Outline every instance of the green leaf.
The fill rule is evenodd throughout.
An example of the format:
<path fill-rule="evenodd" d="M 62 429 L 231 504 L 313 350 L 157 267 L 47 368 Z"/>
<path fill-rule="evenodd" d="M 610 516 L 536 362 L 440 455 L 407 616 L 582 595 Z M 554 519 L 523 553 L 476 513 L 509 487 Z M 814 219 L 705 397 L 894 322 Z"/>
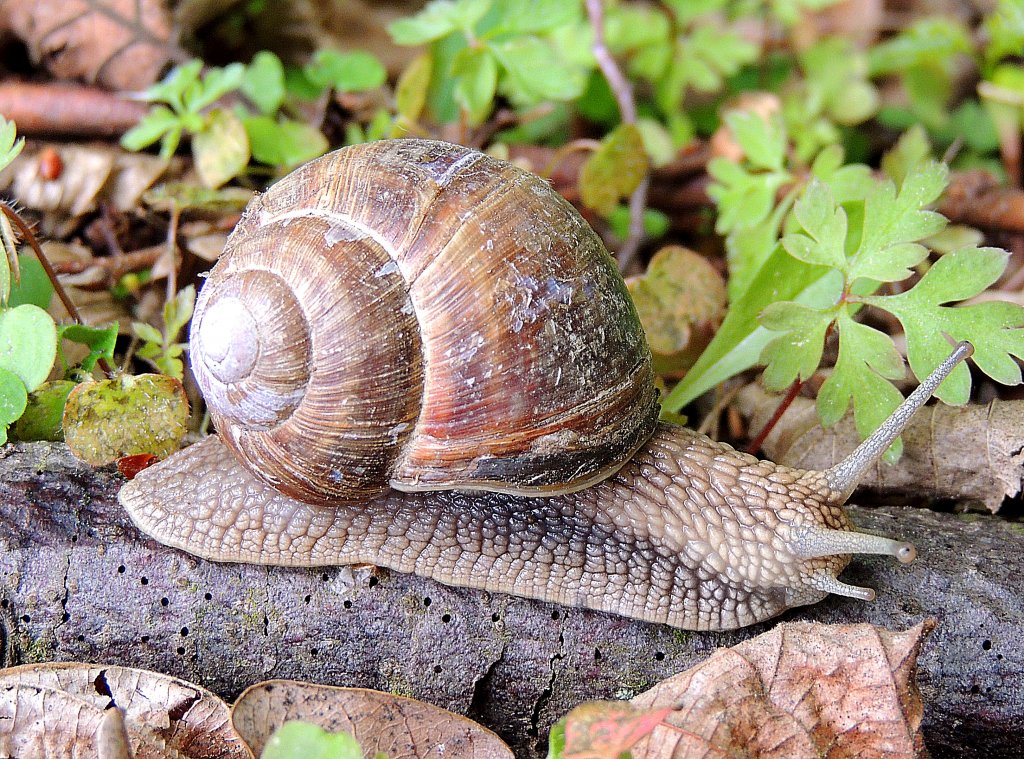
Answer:
<path fill-rule="evenodd" d="M 756 168 L 777 171 L 782 171 L 785 161 L 786 133 L 777 119 L 766 120 L 755 113 L 744 111 L 733 111 L 725 116 L 725 120 L 738 144 L 742 148 L 746 160 Z"/>
<path fill-rule="evenodd" d="M 897 317 L 903 326 L 907 337 L 907 352 L 911 368 L 919 379 L 924 377 L 948 355 L 950 348 L 944 334 L 956 341 L 969 340 L 975 347 L 974 363 L 994 380 L 1007 384 L 1018 384 L 1021 378 L 1019 367 L 1012 357 L 1024 358 L 1024 309 L 1014 304 L 996 301 L 953 308 L 945 304 L 973 297 L 987 288 L 1002 275 L 1009 254 L 996 248 L 966 248 L 940 257 L 922 279 L 911 290 L 892 296 L 866 296 L 862 301 L 888 311 Z M 970 389 L 970 373 L 962 366 L 957 368 L 936 392 L 936 396 L 948 403 L 958 405 L 968 401 Z"/>
<path fill-rule="evenodd" d="M 132 329 L 139 338 L 149 343 L 153 343 L 159 346 L 163 344 L 163 337 L 159 330 L 147 323 L 141 322 L 132 322 Z"/>
<path fill-rule="evenodd" d="M 175 339 L 191 318 L 194 310 L 196 295 L 195 286 L 189 285 L 176 293 L 175 297 L 167 301 L 164 306 L 163 312 L 165 327 L 165 339 L 168 344 Z"/>
<path fill-rule="evenodd" d="M 177 129 L 180 134 L 180 117 L 164 105 L 158 105 L 150 110 L 137 125 L 123 134 L 120 141 L 121 146 L 130 151 L 138 151 L 156 142 L 169 133 Z M 177 146 L 176 141 L 173 147 L 168 151 L 172 155 Z"/>
<path fill-rule="evenodd" d="M 837 206 L 828 187 L 816 179 L 812 179 L 794 206 L 793 214 L 806 234 L 790 234 L 782 238 L 781 243 L 790 255 L 806 263 L 825 265 L 845 271 L 847 259 L 844 251 L 847 232 L 847 219 L 845 211 Z"/>
<path fill-rule="evenodd" d="M 824 426 L 831 427 L 844 416 L 851 401 L 853 401 L 855 425 L 861 438 L 866 438 L 881 425 L 904 398 L 889 380 L 902 378 L 905 374 L 903 361 L 891 338 L 880 331 L 856 322 L 844 310 L 839 319 L 839 353 L 835 367 L 820 389 L 817 400 L 818 415 Z M 901 440 L 893 444 L 887 456 L 892 460 L 900 455 L 902 445 Z"/>
<path fill-rule="evenodd" d="M 201 86 L 187 89 L 184 98 L 184 109 L 192 113 L 198 113 L 209 106 L 228 93 L 241 87 L 245 73 L 245 66 L 240 63 L 233 63 L 223 68 L 210 68 L 202 79 Z"/>
<path fill-rule="evenodd" d="M 245 69 L 240 88 L 243 94 L 264 114 L 274 114 L 280 107 L 285 97 L 285 79 L 284 68 L 279 57 L 272 52 L 263 50 L 256 53 L 251 61 Z"/>
<path fill-rule="evenodd" d="M 35 389 L 45 380 L 53 366 L 56 355 L 56 325 L 47 312 L 33 305 L 28 304 L 0 311 L 0 367 L 17 375 L 24 384 L 27 392 Z"/>
<path fill-rule="evenodd" d="M 546 100 L 565 101 L 575 99 L 581 95 L 586 85 L 586 75 L 583 70 L 560 59 L 549 43 L 535 37 L 517 37 L 507 41 L 493 43 L 488 46 L 507 73 L 510 93 L 515 98 L 529 102 Z"/>
<path fill-rule="evenodd" d="M 355 738 L 344 732 L 335 733 L 329 732 L 316 725 L 299 721 L 291 720 L 282 724 L 269 739 L 261 755 L 261 759 L 363 759 L 363 752 Z"/>
<path fill-rule="evenodd" d="M 628 197 L 636 188 L 646 174 L 648 167 L 642 136 L 635 124 L 622 124 L 604 138 L 599 149 L 589 156 L 582 168 L 579 179 L 579 188 L 583 203 L 604 217 L 613 212 L 620 198 Z"/>
<path fill-rule="evenodd" d="M 34 255 L 22 254 L 18 256 L 18 267 L 20 271 L 20 282 L 11 289 L 8 306 L 12 308 L 25 304 L 31 304 L 45 310 L 49 307 L 54 292 L 53 287 L 42 265 Z"/>
<path fill-rule="evenodd" d="M 960 22 L 949 17 L 925 16 L 895 37 L 872 47 L 869 52 L 869 74 L 873 76 L 890 73 L 900 73 L 912 66 L 927 64 L 953 65 L 956 54 L 972 54 L 973 48 L 969 34 Z"/>
<path fill-rule="evenodd" d="M 563 0 L 503 0 L 493 4 L 494 13 L 488 16 L 494 22 L 487 27 L 483 37 L 493 37 L 506 34 L 518 35 L 550 32 L 560 27 L 579 21 L 581 16 L 580 4 Z"/>
<path fill-rule="evenodd" d="M 562 716 L 551 728 L 549 735 L 549 746 L 547 759 L 561 759 L 565 748 L 566 739 L 565 735 L 566 721 L 566 716 Z"/>
<path fill-rule="evenodd" d="M 24 138 L 16 138 L 16 124 L 0 116 L 0 170 L 4 169 L 21 152 L 24 146 Z"/>
<path fill-rule="evenodd" d="M 894 181 L 897 186 L 901 186 L 908 174 L 912 172 L 914 168 L 931 158 L 931 145 L 925 129 L 920 124 L 916 124 L 902 134 L 896 145 L 885 154 L 881 161 L 881 166 L 886 175 Z"/>
<path fill-rule="evenodd" d="M 455 58 L 452 65 L 451 73 L 456 79 L 453 93 L 456 101 L 467 113 L 470 124 L 474 126 L 481 124 L 491 112 L 498 81 L 498 65 L 490 51 L 483 47 L 463 49 Z"/>
<path fill-rule="evenodd" d="M 12 430 L 15 437 L 25 441 L 41 440 L 55 442 L 63 441 L 63 430 L 62 419 L 64 407 L 68 396 L 75 386 L 74 382 L 66 380 L 59 380 L 51 382 L 46 382 L 30 394 L 24 412 L 15 423 Z"/>
<path fill-rule="evenodd" d="M 216 109 L 210 112 L 207 127 L 193 137 L 192 149 L 196 170 L 205 187 L 216 188 L 243 172 L 248 164 L 250 151 L 247 133 L 244 125 L 240 118 L 232 112 L 224 109 Z"/>
<path fill-rule="evenodd" d="M 645 235 L 649 238 L 656 240 L 668 233 L 671 225 L 671 220 L 664 212 L 649 208 L 643 211 L 643 223 Z M 607 219 L 609 226 L 617 238 L 624 240 L 629 236 L 629 229 L 631 221 L 631 213 L 627 205 L 619 204 Z"/>
<path fill-rule="evenodd" d="M 174 110 L 180 112 L 184 110 L 183 100 L 187 90 L 194 89 L 199 82 L 199 75 L 203 64 L 201 60 L 196 59 L 175 67 L 159 82 L 151 86 L 142 93 L 142 99 L 149 102 L 162 102 L 172 106 Z"/>
<path fill-rule="evenodd" d="M 834 310 L 820 310 L 789 301 L 771 303 L 761 313 L 761 323 L 767 329 L 784 333 L 773 338 L 765 347 L 759 361 L 767 366 L 762 379 L 766 388 L 773 391 L 781 390 L 791 385 L 796 379 L 805 380 L 811 377 L 820 364 L 826 333 L 834 317 Z"/>
<path fill-rule="evenodd" d="M 836 302 L 842 290 L 842 279 L 838 272 L 819 266 L 810 266 L 792 258 L 779 246 L 766 261 L 742 296 L 733 302 L 720 328 L 695 365 L 665 399 L 663 406 L 670 411 L 678 411 L 689 402 L 726 379 L 757 364 L 766 343 L 777 336 L 759 324 L 758 316 L 769 303 L 781 300 L 793 300 L 814 308 L 824 308 Z"/>
<path fill-rule="evenodd" d="M 895 185 L 889 180 L 879 182 L 865 200 L 863 232 L 859 247 L 852 257 L 848 276 L 851 281 L 861 277 L 878 281 L 899 281 L 909 276 L 909 268 L 923 260 L 925 252 L 921 246 L 906 245 L 936 233 L 946 225 L 946 219 L 938 213 L 921 209 L 938 198 L 946 184 L 948 171 L 944 165 L 933 161 L 925 161 L 907 174 L 897 195 Z"/>
<path fill-rule="evenodd" d="M 277 120 L 270 116 L 249 116 L 242 119 L 248 139 L 253 158 L 262 163 L 291 169 L 325 153 L 330 145 L 320 130 L 308 124 L 288 119 Z"/>
<path fill-rule="evenodd" d="M 456 30 L 471 31 L 492 5 L 492 0 L 433 0 L 414 16 L 397 20 L 389 25 L 388 30 L 395 42 L 401 45 L 417 45 L 441 38 Z"/>
<path fill-rule="evenodd" d="M 305 72 L 310 81 L 322 88 L 331 87 L 339 92 L 361 92 L 381 86 L 386 80 L 386 71 L 378 59 L 368 52 L 356 51 L 345 53 L 334 50 L 320 50 L 314 55 L 313 59 L 305 68 Z"/>
<path fill-rule="evenodd" d="M 7 426 L 15 421 L 24 413 L 27 402 L 27 393 L 24 383 L 20 377 L 7 369 L 0 367 L 0 445 L 7 442 Z"/>
<path fill-rule="evenodd" d="M 114 323 L 106 327 L 95 327 L 79 324 L 68 325 L 60 327 L 58 331 L 58 346 L 61 340 L 67 340 L 84 345 L 89 348 L 89 353 L 80 363 L 81 368 L 86 372 L 91 372 L 98 360 L 102 358 L 109 362 L 113 362 L 113 354 L 118 332 L 118 325 Z"/>

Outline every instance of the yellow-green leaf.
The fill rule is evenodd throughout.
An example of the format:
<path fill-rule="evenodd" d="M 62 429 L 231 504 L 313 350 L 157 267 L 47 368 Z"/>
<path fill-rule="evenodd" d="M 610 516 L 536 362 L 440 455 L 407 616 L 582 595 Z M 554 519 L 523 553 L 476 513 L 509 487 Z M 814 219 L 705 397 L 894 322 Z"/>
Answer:
<path fill-rule="evenodd" d="M 629 279 L 628 287 L 638 311 L 654 355 L 656 370 L 660 373 L 667 373 L 690 366 L 710 339 L 714 330 L 724 317 L 726 305 L 726 289 L 722 276 L 703 256 L 680 246 L 667 246 L 655 253 L 644 276 Z M 700 334 L 694 335 L 695 327 Z"/>
<path fill-rule="evenodd" d="M 407 66 L 399 77 L 396 85 L 395 98 L 398 115 L 410 123 L 415 123 L 419 118 L 425 105 L 432 72 L 432 60 L 430 54 L 424 53 L 416 58 Z"/>
<path fill-rule="evenodd" d="M 65 439 L 75 456 L 93 465 L 105 464 L 127 455 L 148 453 L 163 458 L 176 450 L 186 432 L 189 407 L 181 381 L 152 373 L 79 384 L 68 397 L 63 416 Z"/>
<path fill-rule="evenodd" d="M 216 188 L 238 175 L 246 168 L 250 157 L 250 148 L 247 133 L 243 122 L 233 112 L 223 109 L 215 109 L 210 114 L 207 126 L 193 137 L 192 150 L 196 169 L 204 185 L 210 188 Z"/>
<path fill-rule="evenodd" d="M 621 124 L 602 141 L 601 147 L 590 156 L 582 168 L 579 180 L 581 197 L 585 205 L 603 216 L 608 216 L 613 212 L 620 198 L 628 197 L 638 186 L 648 170 L 648 162 L 641 131 L 633 124 Z"/>

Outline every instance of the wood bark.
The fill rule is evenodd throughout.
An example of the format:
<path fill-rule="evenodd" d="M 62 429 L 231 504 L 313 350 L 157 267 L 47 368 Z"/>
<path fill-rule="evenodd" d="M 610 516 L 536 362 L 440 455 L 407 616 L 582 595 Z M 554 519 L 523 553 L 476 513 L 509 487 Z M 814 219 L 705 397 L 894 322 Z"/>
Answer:
<path fill-rule="evenodd" d="M 732 645 L 770 628 L 770 623 L 723 634 L 692 633 L 588 611 L 441 585 L 421 578 L 365 568 L 292 569 L 210 563 L 160 545 L 138 533 L 115 500 L 122 478 L 110 469 L 95 470 L 75 460 L 61 444 L 32 443 L 0 448 L 0 631 L 3 665 L 59 659 L 115 663 L 163 671 L 199 683 L 230 699 L 255 681 L 275 677 L 390 690 L 467 714 L 498 732 L 521 757 L 544 756 L 549 725 L 573 706 L 588 699 L 630 697 L 705 658 L 717 647 Z M 878 589 L 879 599 L 873 604 L 833 597 L 815 606 L 789 612 L 783 618 L 836 623 L 869 622 L 901 630 L 931 616 L 939 622 L 919 660 L 919 682 L 926 705 L 924 735 L 933 757 L 1015 756 L 1024 738 L 1024 528 L 1003 520 L 892 507 L 850 510 L 861 528 L 912 540 L 920 556 L 909 568 L 885 559 L 857 558 L 842 579 Z"/>

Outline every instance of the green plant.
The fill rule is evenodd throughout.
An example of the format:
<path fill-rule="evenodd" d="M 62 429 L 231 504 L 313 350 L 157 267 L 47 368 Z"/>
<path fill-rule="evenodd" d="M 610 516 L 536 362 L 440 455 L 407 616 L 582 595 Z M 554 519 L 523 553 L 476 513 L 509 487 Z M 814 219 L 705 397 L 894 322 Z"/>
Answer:
<path fill-rule="evenodd" d="M 191 318 L 194 309 L 196 293 L 194 286 L 189 285 L 177 293 L 175 297 L 165 302 L 163 310 L 163 332 L 145 322 L 133 322 L 132 327 L 134 332 L 144 342 L 138 351 L 138 356 L 151 364 L 160 372 L 179 380 L 183 380 L 184 368 L 181 356 L 188 344 L 176 342 L 178 335 Z"/>
<path fill-rule="evenodd" d="M 212 67 L 201 77 L 202 61 L 194 60 L 176 67 L 160 82 L 141 93 L 142 100 L 156 104 L 138 125 L 124 134 L 120 142 L 127 150 L 140 150 L 158 141 L 161 145 L 160 156 L 166 160 L 173 156 L 184 133 L 192 135 L 192 150 L 197 170 L 206 186 L 217 187 L 240 173 L 248 163 L 250 152 L 245 126 L 231 110 L 212 106 L 223 96 L 241 87 L 245 70 L 242 64 L 234 63 L 222 69 Z"/>
<path fill-rule="evenodd" d="M 751 114 L 734 114 L 728 121 L 746 156 L 741 166 L 717 159 L 709 168 L 718 183 L 709 190 L 720 206 L 719 226 L 734 239 L 732 267 L 744 271 L 744 287 L 705 354 L 665 403 L 673 411 L 722 378 L 757 363 L 766 363 L 764 382 L 777 391 L 817 371 L 827 333 L 836 330 L 839 337 L 839 360 L 818 394 L 818 416 L 827 427 L 840 420 L 852 401 L 857 429 L 863 437 L 897 406 L 902 396 L 890 381 L 904 377 L 903 363 L 890 336 L 853 319 L 865 305 L 888 311 L 904 325 L 910 367 L 920 380 L 949 353 L 943 334 L 975 344 L 977 366 L 998 381 L 1015 385 L 1022 377 L 1013 357 L 1024 357 L 1024 308 L 999 301 L 952 308 L 949 304 L 972 298 L 999 279 L 1009 254 L 994 248 L 965 247 L 940 257 L 913 287 L 893 296 L 877 294 L 885 283 L 904 281 L 927 261 L 927 239 L 944 229 L 947 219 L 928 208 L 946 188 L 947 167 L 922 156 L 921 134 L 911 132 L 883 164 L 891 177 L 873 178 L 864 166 L 844 165 L 835 149 L 822 150 L 806 178 L 799 181 L 786 167 L 786 132 L 777 120 L 767 121 Z M 970 374 L 961 366 L 935 394 L 954 405 L 967 402 Z M 766 259 L 758 247 L 743 247 L 744 233 L 753 229 L 768 254 Z M 774 197 L 784 186 L 790 187 L 777 204 Z"/>
<path fill-rule="evenodd" d="M 568 101 L 581 96 L 590 66 L 566 55 L 563 47 L 556 43 L 554 35 L 557 30 L 569 27 L 581 18 L 581 4 L 562 0 L 513 0 L 509 2 L 490 0 L 433 0 L 419 14 L 393 22 L 389 28 L 394 41 L 404 45 L 430 44 L 431 76 L 424 97 L 434 119 L 440 122 L 452 122 L 462 114 L 470 124 L 479 125 L 491 114 L 496 94 L 502 94 L 519 107 L 528 107 L 544 101 Z"/>

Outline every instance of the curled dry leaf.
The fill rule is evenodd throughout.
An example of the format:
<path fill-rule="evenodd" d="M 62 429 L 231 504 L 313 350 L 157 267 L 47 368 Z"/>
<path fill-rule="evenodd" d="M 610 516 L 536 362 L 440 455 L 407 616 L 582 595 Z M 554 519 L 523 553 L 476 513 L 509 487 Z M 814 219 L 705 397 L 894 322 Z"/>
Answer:
<path fill-rule="evenodd" d="M 645 275 L 628 279 L 627 285 L 641 318 L 654 358 L 656 371 L 660 374 L 673 374 L 690 367 L 710 341 L 726 312 L 726 287 L 721 275 L 702 255 L 681 246 L 672 245 L 660 249 L 652 258 Z"/>
<path fill-rule="evenodd" d="M 171 16 L 162 0 L 3 0 L 0 4 L 0 16 L 6 17 L 6 25 L 25 42 L 34 61 L 43 62 L 56 78 L 80 80 L 114 90 L 136 90 L 145 88 L 157 80 L 170 61 L 183 59 L 182 51 L 172 41 Z"/>
<path fill-rule="evenodd" d="M 95 210 L 100 201 L 106 201 L 118 210 L 129 211 L 137 207 L 144 192 L 168 170 L 168 163 L 156 157 L 144 154 L 127 153 L 121 149 L 101 144 L 83 145 L 33 143 L 0 173 L 0 191 L 9 192 L 24 207 L 39 211 L 67 213 L 75 217 Z M 46 150 L 54 151 L 61 163 L 61 171 L 53 178 L 47 178 L 39 157 Z"/>
<path fill-rule="evenodd" d="M 878 462 L 863 477 L 860 487 L 889 495 L 907 496 L 913 499 L 950 499 L 981 502 L 992 512 L 998 511 L 1005 497 L 1012 497 L 1021 492 L 1024 475 L 1024 400 L 1003 401 L 994 400 L 987 404 L 971 404 L 956 408 L 940 404 L 921 409 L 903 433 L 904 453 L 897 467 Z M 762 449 L 773 461 L 793 467 L 826 469 L 839 461 L 860 442 L 851 416 L 847 415 L 835 427 L 825 430 L 819 425 L 813 400 L 798 397 L 765 440 Z M 736 406 L 750 420 L 751 430 L 759 430 L 772 415 L 779 402 L 779 397 L 767 394 L 758 385 L 749 385 L 738 395 Z"/>
<path fill-rule="evenodd" d="M 114 705 L 123 712 L 125 731 L 136 759 L 151 757 L 193 757 L 197 759 L 249 759 L 253 757 L 230 726 L 227 705 L 207 690 L 170 676 L 125 667 L 72 663 L 25 665 L 0 671 L 0 756 L 97 756 L 116 748 L 116 724 L 106 712 Z"/>
<path fill-rule="evenodd" d="M 925 750 L 920 729 L 923 707 L 914 682 L 917 656 L 924 638 L 935 623 L 928 621 L 898 634 L 870 625 L 785 624 L 729 649 L 720 650 L 698 666 L 666 680 L 630 702 L 643 710 L 672 705 L 671 714 L 632 749 L 633 759 L 651 759 L 719 756 L 800 759 L 859 757 L 917 758 Z"/>
<path fill-rule="evenodd" d="M 259 754 L 274 731 L 288 720 L 301 720 L 313 723 L 330 732 L 348 732 L 358 740 L 366 756 L 374 756 L 376 752 L 383 752 L 391 759 L 440 759 L 511 759 L 513 754 L 497 735 L 470 720 L 443 709 L 415 700 L 373 690 L 324 686 L 294 681 L 272 680 L 252 686 L 240 696 L 232 708 L 231 717 L 234 727 L 255 753 Z"/>

